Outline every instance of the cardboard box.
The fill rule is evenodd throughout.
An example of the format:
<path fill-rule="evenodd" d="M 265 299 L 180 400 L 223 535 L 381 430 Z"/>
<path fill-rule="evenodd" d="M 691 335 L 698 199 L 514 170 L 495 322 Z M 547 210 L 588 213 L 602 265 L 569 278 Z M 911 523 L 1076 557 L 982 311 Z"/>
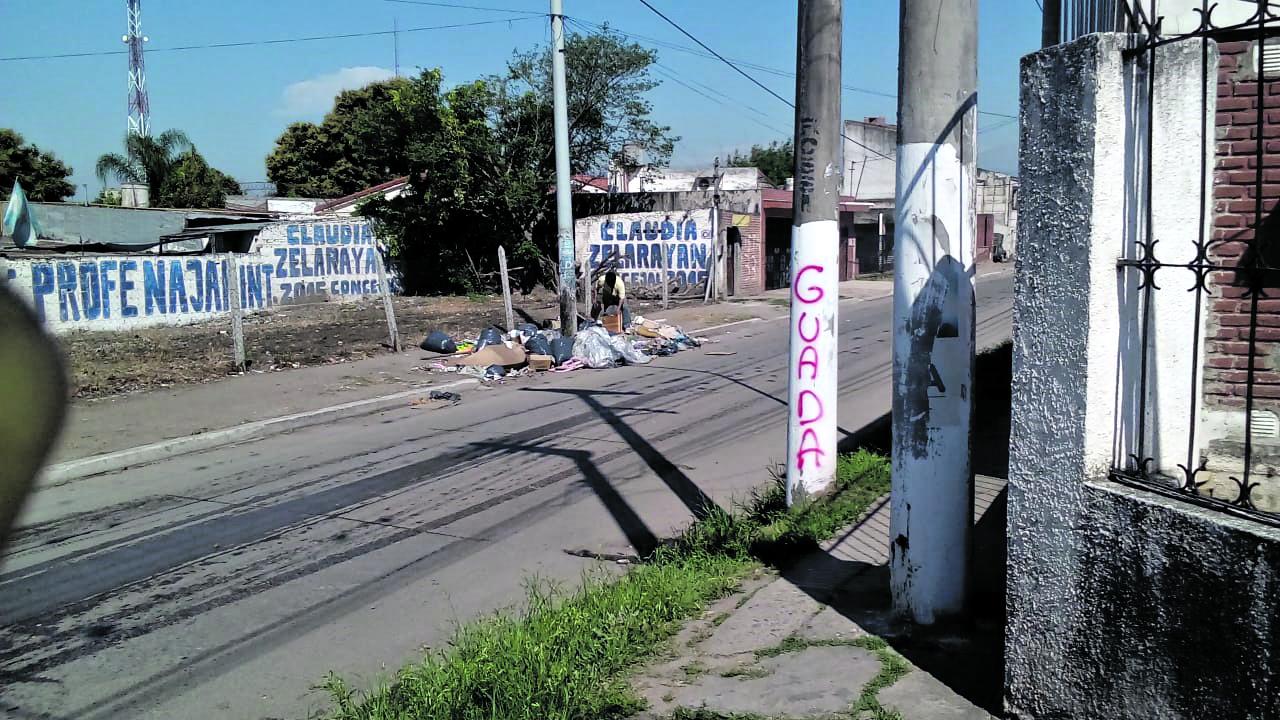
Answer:
<path fill-rule="evenodd" d="M 530 354 L 528 358 L 529 367 L 536 371 L 549 371 L 553 364 L 553 357 L 548 355 Z"/>

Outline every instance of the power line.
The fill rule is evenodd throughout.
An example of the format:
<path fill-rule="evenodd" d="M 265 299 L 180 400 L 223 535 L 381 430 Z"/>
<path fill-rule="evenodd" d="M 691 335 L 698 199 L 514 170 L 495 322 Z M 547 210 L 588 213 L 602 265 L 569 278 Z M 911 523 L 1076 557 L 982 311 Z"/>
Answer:
<path fill-rule="evenodd" d="M 725 107 L 741 107 L 747 109 L 754 109 L 729 101 L 721 100 L 699 89 L 689 82 L 683 80 L 664 67 L 655 65 L 655 70 L 668 79 L 686 88 L 692 92 L 710 101 Z M 779 134 L 786 135 L 788 131 L 784 130 L 751 116 L 743 116 L 748 120 Z"/>
<path fill-rule="evenodd" d="M 599 24 L 577 18 L 579 24 L 597 31 L 615 33 L 643 41 L 649 44 L 709 59 L 720 59 L 716 55 L 687 46 L 620 29 L 615 26 Z M 728 58 L 736 65 L 784 78 L 795 79 L 796 73 L 789 71 L 758 64 L 750 61 L 733 58 Z M 845 91 L 892 99 L 896 99 L 895 93 L 856 86 L 844 83 L 842 87 Z M 978 114 L 1006 118 L 1016 118 L 1016 115 L 979 109 Z"/>
<path fill-rule="evenodd" d="M 747 79 L 777 99 L 794 108 L 794 104 L 749 74 L 701 41 L 658 10 L 646 0 L 638 0 L 646 7 L 680 32 Z"/>
<path fill-rule="evenodd" d="M 647 0 L 638 0 L 645 6 L 679 31 L 712 54 L 747 79 L 790 107 L 794 109 L 796 105 L 782 96 L 715 51 L 658 10 Z M 849 137 L 842 132 L 841 136 L 850 142 L 885 159 L 891 159 L 891 157 L 860 142 Z"/>
<path fill-rule="evenodd" d="M 260 46 L 328 40 L 349 39 L 392 35 L 397 32 L 407 33 L 457 29 L 496 24 L 516 22 L 535 19 L 544 15 L 540 13 L 536 16 L 521 17 L 408 28 L 401 30 L 388 30 L 301 37 L 191 45 L 157 48 L 148 48 L 147 53 L 170 52 L 254 46 Z M 0 62 L 125 55 L 128 50 L 114 50 L 112 51 L 95 51 L 41 55 L 0 57 Z"/>
<path fill-rule="evenodd" d="M 535 16 L 544 16 L 548 14 L 543 12 L 481 6 L 477 6 L 427 0 L 383 0 L 386 2 L 392 2 L 413 5 L 417 5 L 469 10 L 511 13 Z"/>

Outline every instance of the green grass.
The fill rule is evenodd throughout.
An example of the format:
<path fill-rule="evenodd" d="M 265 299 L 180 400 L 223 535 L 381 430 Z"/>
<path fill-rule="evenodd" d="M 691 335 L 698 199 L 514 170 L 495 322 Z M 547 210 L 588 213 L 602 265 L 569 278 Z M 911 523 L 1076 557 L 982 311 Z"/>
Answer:
<path fill-rule="evenodd" d="M 434 652 L 368 692 L 355 690 L 333 674 L 324 683 L 334 703 L 333 720 L 599 720 L 628 717 L 644 705 L 626 683 L 627 670 L 649 657 L 679 629 L 681 622 L 697 615 L 711 601 L 730 593 L 759 560 L 776 561 L 811 548 L 857 518 L 888 489 L 888 463 L 879 456 L 861 452 L 839 460 L 836 489 L 830 496 L 787 509 L 780 482 L 752 496 L 732 513 L 717 509 L 621 577 L 589 577 L 577 591 L 568 595 L 554 593 L 544 583 L 530 583 L 523 611 L 500 613 L 462 625 L 447 648 Z"/>
<path fill-rule="evenodd" d="M 685 555 L 721 555 L 729 557 L 758 559 L 776 565 L 783 565 L 802 556 L 862 515 L 874 501 L 889 491 L 890 468 L 886 458 L 860 449 L 838 459 L 835 487 L 828 496 L 815 500 L 799 502 L 790 508 L 786 507 L 784 482 L 778 477 L 764 490 L 753 493 L 744 504 L 732 512 L 715 507 L 707 517 L 693 525 L 672 544 L 675 553 Z"/>

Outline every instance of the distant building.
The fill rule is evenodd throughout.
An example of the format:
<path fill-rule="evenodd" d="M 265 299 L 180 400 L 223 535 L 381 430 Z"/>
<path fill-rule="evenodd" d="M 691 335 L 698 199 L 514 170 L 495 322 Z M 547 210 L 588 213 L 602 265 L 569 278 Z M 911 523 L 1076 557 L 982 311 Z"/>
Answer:
<path fill-rule="evenodd" d="M 332 214 L 342 216 L 352 216 L 357 214 L 358 205 L 376 195 L 381 194 L 384 199 L 392 199 L 401 195 L 409 190 L 409 177 L 400 177 L 348 195 L 337 199 L 320 202 L 310 211 L 319 214 Z"/>
<path fill-rule="evenodd" d="M 896 194 L 896 151 L 897 135 L 896 126 L 888 123 L 884 117 L 869 117 L 862 120 L 846 120 L 844 124 L 844 170 L 842 174 L 844 182 L 843 193 L 860 201 L 869 201 L 876 204 L 887 203 L 891 208 Z"/>

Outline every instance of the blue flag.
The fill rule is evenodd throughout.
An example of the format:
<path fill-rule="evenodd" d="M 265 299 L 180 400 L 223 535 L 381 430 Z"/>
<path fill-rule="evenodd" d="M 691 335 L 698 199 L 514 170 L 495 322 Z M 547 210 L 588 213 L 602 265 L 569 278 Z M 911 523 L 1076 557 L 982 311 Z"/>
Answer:
<path fill-rule="evenodd" d="M 19 247 L 33 247 L 37 245 L 39 235 L 41 230 L 23 191 L 19 183 L 16 181 L 3 217 L 3 233 L 14 238 L 15 244 Z"/>

